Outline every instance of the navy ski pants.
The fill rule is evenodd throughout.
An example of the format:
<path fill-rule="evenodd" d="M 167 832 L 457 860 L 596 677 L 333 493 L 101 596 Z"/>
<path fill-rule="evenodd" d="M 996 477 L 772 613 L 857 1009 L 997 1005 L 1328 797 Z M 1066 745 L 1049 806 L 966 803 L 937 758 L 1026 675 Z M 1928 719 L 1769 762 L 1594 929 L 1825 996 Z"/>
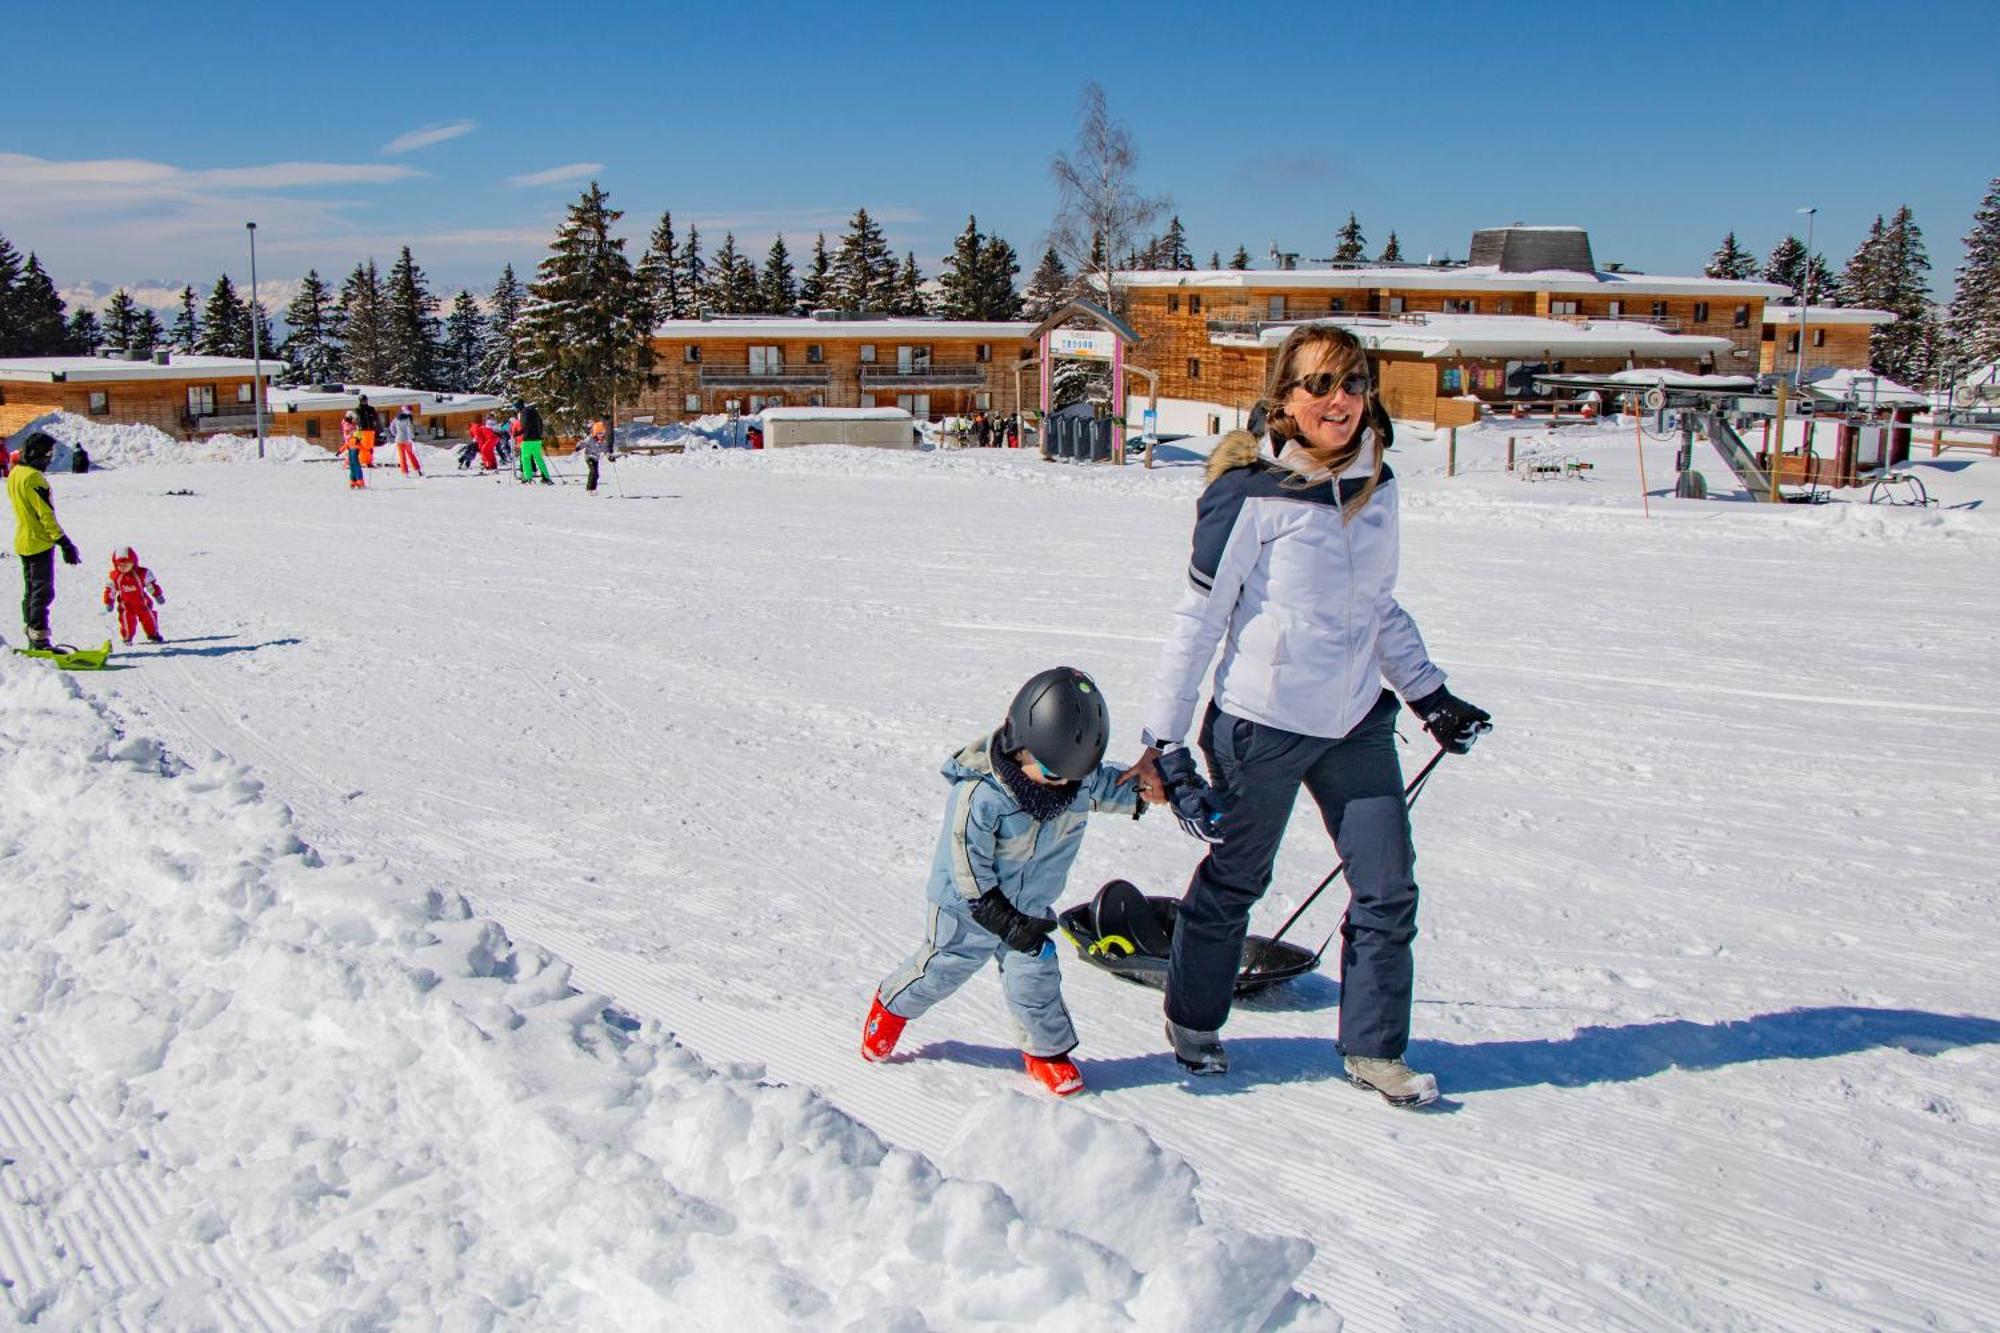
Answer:
<path fill-rule="evenodd" d="M 51 548 L 34 554 L 21 556 L 24 580 L 23 621 L 31 639 L 46 641 L 49 637 L 49 613 L 54 598 L 55 584 L 54 566 L 55 550 Z"/>
<path fill-rule="evenodd" d="M 1181 904 L 1172 944 L 1166 1003 L 1166 1016 L 1187 1029 L 1218 1030 L 1228 1019 L 1251 910 L 1265 892 L 1300 786 L 1310 792 L 1340 856 L 1348 862 L 1349 903 L 1343 925 L 1340 1044 L 1347 1055 L 1397 1058 L 1408 1046 L 1414 974 L 1412 952 L 1418 904 L 1413 851 L 1394 730 L 1398 700 L 1387 690 L 1366 717 L 1345 737 L 1330 739 L 1293 733 L 1208 709 L 1199 743 L 1224 797 L 1222 839 L 1197 868 Z"/>

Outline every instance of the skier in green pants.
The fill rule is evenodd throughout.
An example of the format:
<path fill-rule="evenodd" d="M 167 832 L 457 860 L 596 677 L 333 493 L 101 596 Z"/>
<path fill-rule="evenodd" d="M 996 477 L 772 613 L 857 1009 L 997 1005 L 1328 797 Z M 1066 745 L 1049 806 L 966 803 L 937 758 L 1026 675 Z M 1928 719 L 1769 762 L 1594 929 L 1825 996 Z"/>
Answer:
<path fill-rule="evenodd" d="M 553 484 L 549 469 L 543 454 L 543 423 L 539 411 L 534 405 L 517 400 L 515 429 L 518 433 L 520 478 L 524 484 L 534 479 L 536 472 L 540 474 L 542 484 Z"/>

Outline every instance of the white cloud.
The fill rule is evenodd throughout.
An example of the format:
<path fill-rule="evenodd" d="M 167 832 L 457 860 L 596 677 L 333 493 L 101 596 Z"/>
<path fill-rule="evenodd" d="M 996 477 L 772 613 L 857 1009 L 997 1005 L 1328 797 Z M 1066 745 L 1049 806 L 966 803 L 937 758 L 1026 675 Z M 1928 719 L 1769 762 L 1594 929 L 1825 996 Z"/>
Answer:
<path fill-rule="evenodd" d="M 469 118 L 417 128 L 398 135 L 381 148 L 382 155 L 397 155 L 464 136 L 477 128 L 477 122 Z"/>
<path fill-rule="evenodd" d="M 152 207 L 175 211 L 199 211 L 203 206 L 228 201 L 247 202 L 242 192 L 388 183 L 421 176 L 423 172 L 401 165 L 292 162 L 192 170 L 140 159 L 53 161 L 16 153 L 0 153 L 0 192 L 9 198 L 12 212 L 25 216 L 45 215 L 66 218 L 93 211 L 121 212 Z"/>
<path fill-rule="evenodd" d="M 525 174 L 508 177 L 506 184 L 517 188 L 541 186 L 566 183 L 591 177 L 603 169 L 603 162 L 574 163 Z"/>

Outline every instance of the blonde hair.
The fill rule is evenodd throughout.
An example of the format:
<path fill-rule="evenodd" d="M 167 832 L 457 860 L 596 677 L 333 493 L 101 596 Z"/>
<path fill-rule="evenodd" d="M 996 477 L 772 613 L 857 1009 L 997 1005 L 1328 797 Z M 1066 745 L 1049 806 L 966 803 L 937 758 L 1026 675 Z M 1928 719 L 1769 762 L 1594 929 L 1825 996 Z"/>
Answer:
<path fill-rule="evenodd" d="M 1377 444 L 1373 468 L 1361 492 L 1342 506 L 1344 515 L 1350 519 L 1367 505 L 1380 481 L 1383 465 L 1383 449 L 1389 441 L 1386 412 L 1378 397 L 1372 365 L 1358 338 L 1350 330 L 1333 324 L 1303 324 L 1291 331 L 1273 358 L 1259 405 L 1262 409 L 1274 449 L 1281 449 L 1285 443 L 1303 442 L 1302 430 L 1283 408 L 1290 389 L 1302 378 L 1300 367 L 1310 353 L 1324 349 L 1324 359 L 1338 375 L 1348 375 L 1358 370 L 1370 380 L 1361 425 L 1346 445 L 1327 462 L 1336 477 L 1352 466 L 1372 437 Z"/>

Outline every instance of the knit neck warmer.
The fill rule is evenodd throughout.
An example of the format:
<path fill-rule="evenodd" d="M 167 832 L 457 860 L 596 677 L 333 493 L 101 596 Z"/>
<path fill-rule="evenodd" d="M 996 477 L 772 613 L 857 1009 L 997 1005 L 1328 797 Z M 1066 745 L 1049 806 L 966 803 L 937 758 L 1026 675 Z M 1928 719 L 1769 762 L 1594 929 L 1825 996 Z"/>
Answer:
<path fill-rule="evenodd" d="M 1080 784 L 1074 782 L 1046 785 L 1031 780 L 1011 756 L 995 745 L 988 753 L 995 771 L 1008 792 L 1036 822 L 1045 822 L 1056 817 L 1066 810 L 1075 799 Z"/>

